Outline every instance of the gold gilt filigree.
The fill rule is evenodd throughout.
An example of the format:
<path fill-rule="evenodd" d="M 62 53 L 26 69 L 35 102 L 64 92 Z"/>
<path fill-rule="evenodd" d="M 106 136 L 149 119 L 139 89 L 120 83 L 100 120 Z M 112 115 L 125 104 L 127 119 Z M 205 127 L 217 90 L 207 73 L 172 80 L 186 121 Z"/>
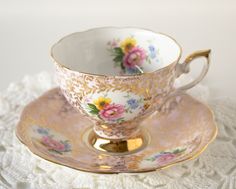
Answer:
<path fill-rule="evenodd" d="M 126 78 L 118 78 L 111 76 L 103 77 L 77 73 L 69 73 L 65 72 L 64 68 L 59 66 L 59 72 L 67 74 L 60 78 L 61 82 L 65 82 L 65 89 L 70 92 L 75 94 L 82 98 L 90 94 L 106 92 L 115 92 L 115 91 L 131 93 L 142 96 L 145 98 L 150 98 L 150 96 L 155 95 L 158 88 L 163 88 L 168 85 L 168 81 L 174 79 L 174 75 L 171 68 L 162 71 L 162 73 L 155 74 L 151 74 L 139 76 L 135 76 Z"/>

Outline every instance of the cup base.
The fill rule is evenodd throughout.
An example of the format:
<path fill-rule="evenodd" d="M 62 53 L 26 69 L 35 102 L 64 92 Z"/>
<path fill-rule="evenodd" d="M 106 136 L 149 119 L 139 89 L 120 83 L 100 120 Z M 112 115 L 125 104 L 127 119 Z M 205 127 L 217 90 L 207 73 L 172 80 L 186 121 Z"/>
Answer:
<path fill-rule="evenodd" d="M 145 148 L 149 142 L 150 138 L 148 133 L 143 129 L 139 133 L 134 136 L 130 138 L 120 140 L 116 140 L 112 139 L 112 140 L 105 138 L 101 137 L 95 133 L 93 129 L 91 128 L 84 133 L 83 141 L 87 144 L 88 147 L 93 149 L 94 150 L 102 151 L 102 152 L 114 155 L 122 155 L 135 153 Z"/>

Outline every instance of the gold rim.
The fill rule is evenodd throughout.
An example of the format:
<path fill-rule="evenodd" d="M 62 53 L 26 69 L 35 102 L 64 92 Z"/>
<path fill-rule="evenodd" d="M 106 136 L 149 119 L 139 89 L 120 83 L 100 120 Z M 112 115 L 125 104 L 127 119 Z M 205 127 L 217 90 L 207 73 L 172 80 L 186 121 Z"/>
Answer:
<path fill-rule="evenodd" d="M 206 150 L 209 144 L 213 142 L 217 135 L 218 131 L 217 125 L 216 123 L 214 114 L 210 107 L 207 104 L 206 106 L 210 112 L 213 120 L 213 124 L 215 129 L 213 134 L 208 143 L 207 143 L 198 151 L 191 156 L 185 159 L 179 160 L 181 161 L 174 162 L 168 165 L 161 167 L 153 169 L 136 171 L 131 171 L 121 172 L 123 171 L 118 172 L 112 171 L 114 172 L 100 171 L 94 171 L 87 169 L 72 167 L 74 166 L 70 165 L 59 163 L 46 157 L 45 157 L 43 153 L 39 152 L 33 147 L 32 146 L 30 141 L 28 145 L 27 145 L 23 138 L 26 138 L 24 137 L 22 138 L 19 133 L 19 128 L 21 124 L 21 119 L 17 126 L 16 133 L 17 138 L 26 146 L 29 151 L 30 151 L 35 155 L 43 159 L 61 166 L 61 165 L 64 166 L 69 167 L 76 170 L 87 172 L 95 174 L 108 174 L 131 173 L 138 173 L 153 172 L 158 170 L 162 170 L 173 166 L 196 158 Z"/>
<path fill-rule="evenodd" d="M 182 54 L 182 48 L 178 42 L 172 37 L 164 33 L 160 32 L 156 32 L 148 29 L 136 27 L 115 27 L 112 26 L 108 27 L 98 27 L 86 30 L 79 32 L 75 32 L 70 34 L 63 37 L 51 47 L 50 51 L 50 55 L 52 58 L 55 64 L 56 64 L 71 72 L 79 73 L 87 75 L 90 75 L 102 77 L 106 77 L 123 78 L 130 78 L 136 76 L 136 77 L 139 76 L 147 75 L 157 73 L 169 67 L 178 63 Z M 60 43 L 65 39 L 74 35 L 78 34 L 92 31 L 98 29 L 135 29 L 147 31 L 151 32 L 165 36 L 169 38 L 178 46 L 179 50 L 179 54 L 176 60 L 173 61 L 173 62 L 166 66 L 157 70 L 150 72 L 141 73 L 133 75 L 121 75 L 123 76 L 118 75 L 114 75 L 98 74 L 90 73 L 86 72 L 78 71 L 73 70 L 63 64 L 56 59 L 53 53 L 53 51 L 54 47 Z"/>

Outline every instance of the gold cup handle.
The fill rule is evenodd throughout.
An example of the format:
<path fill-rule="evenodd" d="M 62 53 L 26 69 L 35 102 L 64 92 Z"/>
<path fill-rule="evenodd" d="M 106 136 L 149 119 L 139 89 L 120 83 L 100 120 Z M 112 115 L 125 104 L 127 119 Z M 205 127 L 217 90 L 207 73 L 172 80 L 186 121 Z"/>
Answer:
<path fill-rule="evenodd" d="M 181 95 L 183 92 L 193 87 L 199 83 L 205 76 L 207 73 L 209 68 L 210 58 L 209 56 L 211 51 L 210 49 L 206 50 L 203 50 L 197 51 L 189 55 L 182 64 L 178 63 L 176 66 L 176 77 L 178 77 L 183 74 L 189 73 L 190 69 L 189 67 L 191 62 L 195 59 L 198 58 L 203 57 L 207 60 L 206 61 L 202 70 L 199 76 L 195 79 L 189 83 L 180 87 L 176 89 L 172 92 L 165 98 L 160 106 L 156 107 L 156 111 L 157 109 L 159 112 L 169 99 L 173 98 L 173 97 Z"/>
<path fill-rule="evenodd" d="M 176 73 L 177 77 L 178 77 L 183 74 L 189 73 L 190 69 L 189 66 L 193 59 L 204 57 L 206 60 L 206 61 L 202 70 L 199 76 L 191 82 L 187 84 L 176 89 L 176 90 L 180 92 L 180 91 L 184 91 L 189 89 L 193 87 L 197 84 L 204 78 L 208 71 L 210 62 L 210 55 L 209 57 L 211 50 L 210 49 L 206 50 L 203 50 L 197 51 L 189 55 L 182 64 L 178 63 L 176 66 Z"/>

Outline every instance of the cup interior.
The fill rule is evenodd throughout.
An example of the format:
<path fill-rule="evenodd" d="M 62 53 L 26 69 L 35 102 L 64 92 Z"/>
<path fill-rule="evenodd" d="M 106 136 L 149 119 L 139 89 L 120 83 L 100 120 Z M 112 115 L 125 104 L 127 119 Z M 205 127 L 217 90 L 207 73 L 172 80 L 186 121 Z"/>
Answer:
<path fill-rule="evenodd" d="M 133 28 L 114 28 L 101 28 L 89 30 L 88 31 L 75 33 L 67 36 L 62 39 L 52 47 L 52 51 L 51 53 L 54 60 L 58 63 L 72 70 L 85 73 L 103 75 L 133 75 L 142 73 L 153 72 L 169 65 L 177 61 L 181 53 L 181 48 L 172 38 L 163 34 L 153 32 L 148 30 Z"/>

